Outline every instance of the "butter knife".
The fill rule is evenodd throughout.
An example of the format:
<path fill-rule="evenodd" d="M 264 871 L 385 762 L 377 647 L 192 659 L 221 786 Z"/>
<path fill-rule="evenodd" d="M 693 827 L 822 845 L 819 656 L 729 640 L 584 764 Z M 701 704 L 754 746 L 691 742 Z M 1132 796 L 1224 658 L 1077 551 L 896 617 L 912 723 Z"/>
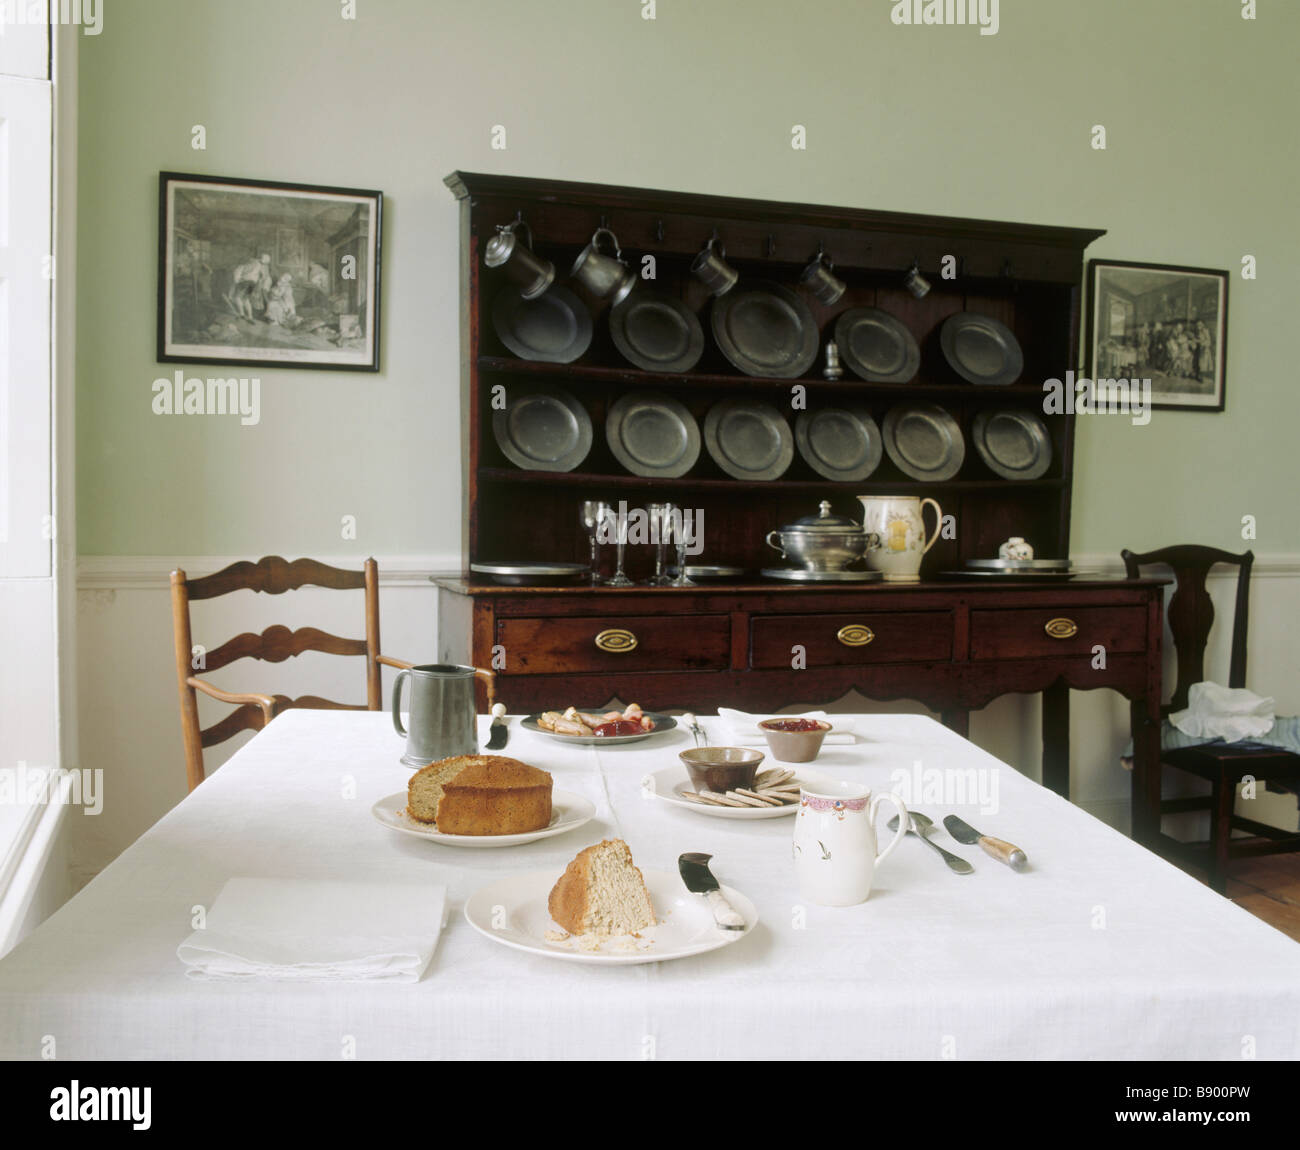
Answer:
<path fill-rule="evenodd" d="M 982 834 L 956 816 L 950 815 L 943 818 L 944 825 L 954 839 L 964 844 L 970 845 L 977 844 L 992 857 L 1018 871 L 1022 870 L 1027 864 L 1027 857 L 1024 851 L 1008 842 Z"/>
<path fill-rule="evenodd" d="M 717 927 L 724 930 L 742 931 L 746 929 L 745 920 L 726 899 L 708 865 L 712 855 L 698 852 L 690 852 L 679 855 L 679 872 L 688 891 L 702 896 L 708 904 Z"/>
<path fill-rule="evenodd" d="M 509 738 L 509 730 L 506 718 L 506 706 L 501 703 L 494 703 L 491 709 L 492 719 L 489 730 L 489 737 L 486 744 L 486 750 L 499 750 L 505 747 Z"/>

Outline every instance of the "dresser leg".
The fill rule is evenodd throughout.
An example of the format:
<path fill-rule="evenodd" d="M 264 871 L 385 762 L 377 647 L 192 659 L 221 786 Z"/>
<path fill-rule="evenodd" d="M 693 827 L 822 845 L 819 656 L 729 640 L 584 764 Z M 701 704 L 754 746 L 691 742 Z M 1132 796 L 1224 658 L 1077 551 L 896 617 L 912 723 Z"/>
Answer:
<path fill-rule="evenodd" d="M 969 710 L 947 710 L 940 713 L 940 720 L 946 727 L 964 738 L 969 738 Z"/>
<path fill-rule="evenodd" d="M 1070 798 L 1070 749 L 1069 745 L 1070 717 L 1069 687 L 1063 682 L 1057 682 L 1042 691 L 1042 784 L 1065 798 Z"/>
<path fill-rule="evenodd" d="M 1131 838 L 1136 842 L 1160 853 L 1157 846 L 1161 825 L 1161 787 L 1160 738 L 1161 730 L 1157 698 L 1134 701 L 1131 705 L 1131 732 L 1134 744 L 1134 761 L 1132 784 Z"/>

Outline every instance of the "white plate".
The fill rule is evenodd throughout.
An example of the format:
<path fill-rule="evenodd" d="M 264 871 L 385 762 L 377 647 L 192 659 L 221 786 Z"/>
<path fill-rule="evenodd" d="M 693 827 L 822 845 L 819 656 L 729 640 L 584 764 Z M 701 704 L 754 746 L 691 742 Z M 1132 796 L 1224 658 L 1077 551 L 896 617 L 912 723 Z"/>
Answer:
<path fill-rule="evenodd" d="M 679 874 L 642 870 L 658 919 L 656 926 L 641 931 L 641 940 L 627 939 L 627 944 L 637 946 L 635 951 L 617 949 L 615 943 L 605 942 L 599 951 L 577 950 L 573 940 L 547 941 L 546 932 L 559 930 L 551 920 L 547 904 L 550 892 L 564 871 L 550 870 L 501 879 L 473 893 L 465 904 L 465 918 L 474 928 L 492 940 L 512 948 L 574 962 L 603 965 L 628 965 L 670 960 L 707 952 L 733 943 L 747 936 L 759 922 L 756 909 L 749 899 L 724 883 L 720 889 L 746 923 L 745 931 L 719 930 L 704 899 L 686 891 Z"/>
<path fill-rule="evenodd" d="M 677 724 L 673 717 L 653 712 L 642 712 L 655 722 L 655 728 L 640 734 L 606 737 L 592 735 L 586 736 L 575 736 L 557 733 L 541 727 L 538 721 L 541 713 L 530 714 L 520 721 L 521 728 L 554 740 L 599 748 L 614 745 L 619 745 L 641 741 L 676 728 Z M 603 713 L 598 709 L 578 708 L 593 714 Z"/>
<path fill-rule="evenodd" d="M 596 814 L 596 807 L 589 799 L 567 791 L 552 789 L 552 818 L 548 827 L 535 831 L 501 835 L 460 835 L 442 834 L 433 827 L 410 818 L 405 812 L 408 795 L 405 791 L 386 796 L 372 806 L 371 813 L 381 824 L 391 829 L 445 845 L 472 848 L 492 848 L 519 845 L 569 832 L 588 822 Z"/>
<path fill-rule="evenodd" d="M 684 766 L 673 766 L 648 774 L 642 778 L 643 791 L 675 806 L 713 817 L 746 820 L 778 818 L 793 814 L 800 806 L 797 802 L 778 807 L 752 807 L 748 808 L 717 806 L 701 803 L 682 797 L 681 792 L 695 789 Z M 796 772 L 794 782 L 819 786 L 834 781 L 824 774 L 803 768 L 800 764 L 786 764 L 769 760 L 770 766 L 766 762 L 759 771 L 771 769 L 792 769 Z"/>

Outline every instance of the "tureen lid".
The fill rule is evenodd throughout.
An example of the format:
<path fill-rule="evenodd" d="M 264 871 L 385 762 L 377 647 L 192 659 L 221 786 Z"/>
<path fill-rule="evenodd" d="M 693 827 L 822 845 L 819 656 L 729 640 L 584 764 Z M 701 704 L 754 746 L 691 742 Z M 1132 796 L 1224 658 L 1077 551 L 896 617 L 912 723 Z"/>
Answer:
<path fill-rule="evenodd" d="M 831 513 L 831 503 L 823 499 L 820 504 L 818 514 L 803 517 L 792 524 L 788 524 L 780 530 L 787 531 L 814 532 L 821 531 L 839 533 L 862 530 L 861 524 L 847 517 Z"/>

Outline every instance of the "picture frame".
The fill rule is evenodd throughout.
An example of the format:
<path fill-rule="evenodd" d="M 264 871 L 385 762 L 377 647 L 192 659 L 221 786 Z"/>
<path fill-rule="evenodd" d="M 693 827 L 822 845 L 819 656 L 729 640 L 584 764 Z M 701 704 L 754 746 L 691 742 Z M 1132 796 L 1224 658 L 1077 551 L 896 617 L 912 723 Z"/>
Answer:
<path fill-rule="evenodd" d="M 198 363 L 379 372 L 383 194 L 379 191 L 162 171 L 159 176 L 159 231 L 157 359 L 167 363 Z"/>
<path fill-rule="evenodd" d="M 1224 270 L 1113 260 L 1089 260 L 1087 267 L 1087 323 L 1085 373 L 1089 378 L 1150 379 L 1152 409 L 1221 412 L 1225 410 L 1228 298 L 1229 273 Z"/>

